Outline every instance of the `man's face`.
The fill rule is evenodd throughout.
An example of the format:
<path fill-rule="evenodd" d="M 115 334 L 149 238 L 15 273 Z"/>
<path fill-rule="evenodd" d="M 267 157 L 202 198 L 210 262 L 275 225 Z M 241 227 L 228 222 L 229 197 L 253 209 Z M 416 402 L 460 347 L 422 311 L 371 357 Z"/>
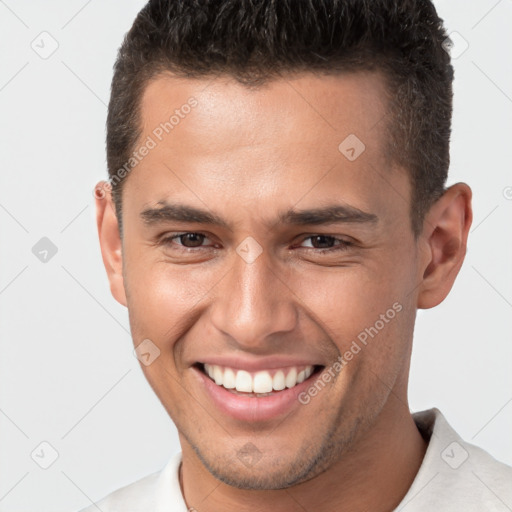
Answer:
<path fill-rule="evenodd" d="M 411 192 L 406 170 L 393 168 L 384 154 L 388 123 L 385 89 L 379 74 L 359 73 L 320 78 L 309 74 L 278 80 L 253 90 L 226 78 L 191 80 L 161 77 L 148 84 L 141 104 L 143 127 L 138 146 L 147 145 L 150 149 L 127 178 L 123 194 L 123 275 L 134 345 L 150 339 L 161 354 L 142 370 L 178 428 L 184 452 L 195 453 L 211 473 L 227 483 L 246 488 L 277 489 L 314 477 L 356 446 L 383 416 L 406 407 L 406 382 L 416 306 L 415 288 L 421 278 L 417 247 L 410 226 L 409 212 Z M 285 389 L 261 396 L 226 389 L 205 374 L 205 362 L 219 382 L 268 390 L 269 382 Z M 198 217 L 178 220 L 188 207 L 200 210 L 221 224 Z M 330 207 L 346 208 L 329 221 L 321 212 Z M 295 386 L 294 369 L 314 373 Z M 161 128 L 175 114 L 171 127 Z"/>

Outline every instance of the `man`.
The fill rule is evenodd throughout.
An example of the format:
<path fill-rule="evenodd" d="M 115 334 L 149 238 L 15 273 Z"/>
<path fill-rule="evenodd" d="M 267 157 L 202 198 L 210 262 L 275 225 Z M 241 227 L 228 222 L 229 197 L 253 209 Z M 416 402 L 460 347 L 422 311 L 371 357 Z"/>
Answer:
<path fill-rule="evenodd" d="M 123 43 L 115 67 L 107 125 L 107 155 L 110 181 L 97 186 L 97 218 L 102 254 L 114 298 L 128 308 L 135 349 L 147 379 L 177 427 L 182 449 L 163 470 L 117 491 L 97 504 L 102 511 L 283 511 L 504 510 L 512 506 L 511 469 L 458 437 L 437 408 L 412 415 L 408 408 L 407 385 L 416 309 L 434 307 L 445 299 L 463 262 L 472 217 L 470 188 L 462 182 L 445 188 L 448 167 L 453 71 L 446 50 L 446 34 L 432 4 L 426 0 L 205 1 L 154 0 L 145 5 Z"/>

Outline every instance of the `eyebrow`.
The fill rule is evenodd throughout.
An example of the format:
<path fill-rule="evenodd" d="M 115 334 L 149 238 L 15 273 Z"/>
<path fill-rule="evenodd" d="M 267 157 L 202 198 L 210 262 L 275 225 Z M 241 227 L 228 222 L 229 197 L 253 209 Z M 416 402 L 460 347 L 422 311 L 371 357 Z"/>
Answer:
<path fill-rule="evenodd" d="M 205 210 L 181 204 L 170 204 L 166 202 L 160 201 L 157 207 L 153 208 L 148 208 L 142 211 L 140 214 L 146 225 L 151 225 L 163 222 L 184 222 L 217 225 L 229 229 L 229 224 L 220 217 Z"/>
<path fill-rule="evenodd" d="M 376 224 L 379 216 L 348 205 L 331 205 L 326 207 L 302 210 L 290 209 L 279 214 L 276 222 L 288 225 L 318 225 L 340 223 Z M 182 204 L 171 204 L 161 200 L 156 207 L 148 208 L 142 211 L 140 215 L 147 226 L 165 222 L 185 222 L 220 226 L 231 230 L 230 224 L 222 218 L 208 211 Z"/>
<path fill-rule="evenodd" d="M 379 218 L 375 214 L 363 211 L 357 208 L 347 205 L 332 205 L 325 207 L 298 211 L 291 209 L 279 216 L 279 222 L 284 224 L 299 225 L 316 225 L 336 223 L 361 223 L 376 224 Z"/>

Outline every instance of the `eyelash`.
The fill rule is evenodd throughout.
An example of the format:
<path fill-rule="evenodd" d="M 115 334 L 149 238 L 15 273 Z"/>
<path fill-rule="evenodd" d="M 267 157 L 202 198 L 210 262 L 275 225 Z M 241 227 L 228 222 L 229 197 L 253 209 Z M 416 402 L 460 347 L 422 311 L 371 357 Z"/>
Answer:
<path fill-rule="evenodd" d="M 314 234 L 306 237 L 301 241 L 301 243 L 312 238 L 319 236 L 334 240 L 334 241 L 339 243 L 333 247 L 325 248 L 303 247 L 301 248 L 305 249 L 313 250 L 317 253 L 326 253 L 346 250 L 353 245 L 351 242 L 334 236 L 321 234 Z M 209 236 L 205 233 L 199 232 L 182 232 L 163 238 L 160 242 L 161 245 L 170 245 L 173 241 L 182 237 L 188 234 L 203 235 L 206 239 Z M 187 247 L 178 244 L 179 251 L 189 252 L 193 252 L 197 249 L 203 248 L 206 246 L 191 247 Z"/>

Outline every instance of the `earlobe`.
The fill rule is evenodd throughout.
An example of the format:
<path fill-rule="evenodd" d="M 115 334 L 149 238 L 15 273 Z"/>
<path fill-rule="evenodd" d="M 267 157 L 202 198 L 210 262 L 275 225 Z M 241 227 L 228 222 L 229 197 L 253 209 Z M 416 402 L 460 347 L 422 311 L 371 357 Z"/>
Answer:
<path fill-rule="evenodd" d="M 115 299 L 122 305 L 127 306 L 123 275 L 122 242 L 119 230 L 118 222 L 110 188 L 106 182 L 99 182 L 96 186 L 95 191 L 101 190 L 101 193 L 95 192 L 96 204 L 96 219 L 102 258 L 106 270 L 110 285 L 111 292 Z"/>
<path fill-rule="evenodd" d="M 446 190 L 442 197 L 432 206 L 425 219 L 422 239 L 427 248 L 425 252 L 428 256 L 424 260 L 420 269 L 422 273 L 422 279 L 418 294 L 418 308 L 426 309 L 434 307 L 443 301 L 451 289 L 464 260 L 468 235 L 472 220 L 471 198 L 472 194 L 470 187 L 463 183 L 457 183 Z"/>

